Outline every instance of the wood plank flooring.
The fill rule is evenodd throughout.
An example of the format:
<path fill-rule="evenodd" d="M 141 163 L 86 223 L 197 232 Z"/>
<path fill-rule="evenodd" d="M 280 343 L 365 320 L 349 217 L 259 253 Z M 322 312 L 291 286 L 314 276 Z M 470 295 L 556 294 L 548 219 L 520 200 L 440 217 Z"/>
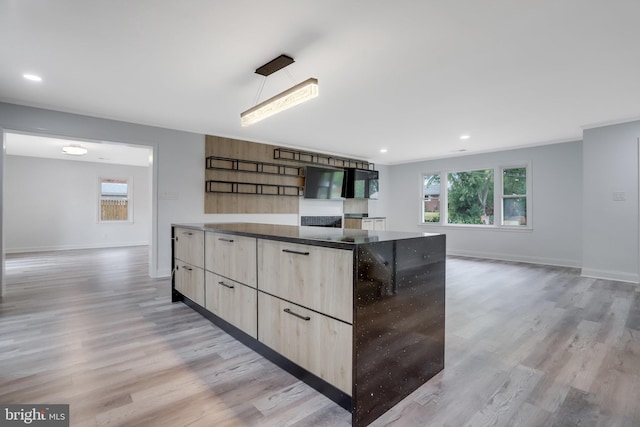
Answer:
<path fill-rule="evenodd" d="M 147 247 L 7 255 L 7 294 L 0 303 L 0 403 L 70 403 L 71 426 L 350 426 L 350 413 L 239 343 L 181 303 L 170 303 L 170 279 L 150 279 L 147 275 Z M 446 369 L 372 424 L 378 426 L 639 426 L 640 418 L 640 289 L 637 285 L 579 277 L 579 270 L 449 257 L 447 267 Z"/>

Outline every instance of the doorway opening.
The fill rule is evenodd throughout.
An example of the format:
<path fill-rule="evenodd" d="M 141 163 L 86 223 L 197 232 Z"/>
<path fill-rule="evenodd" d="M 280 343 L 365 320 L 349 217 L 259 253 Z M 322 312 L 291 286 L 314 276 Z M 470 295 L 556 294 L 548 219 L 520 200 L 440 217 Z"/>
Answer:
<path fill-rule="evenodd" d="M 108 141 L 96 141 L 5 130 L 4 135 L 3 194 L 3 255 L 9 253 L 133 246 L 149 246 L 149 274 L 153 272 L 157 261 L 154 255 L 154 217 L 156 210 L 153 194 L 154 182 L 154 147 Z M 103 181 L 127 182 L 127 195 L 105 195 Z M 102 210 L 112 205 L 121 210 L 125 207 L 127 212 L 126 220 L 107 221 Z M 111 200 L 117 197 L 122 200 L 115 202 Z"/>

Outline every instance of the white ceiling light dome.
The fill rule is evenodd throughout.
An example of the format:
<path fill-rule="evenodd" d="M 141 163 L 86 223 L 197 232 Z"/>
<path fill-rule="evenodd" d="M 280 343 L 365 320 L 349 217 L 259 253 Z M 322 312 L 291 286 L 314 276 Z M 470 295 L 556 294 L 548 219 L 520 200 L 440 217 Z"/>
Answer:
<path fill-rule="evenodd" d="M 88 151 L 88 150 L 80 145 L 72 144 L 72 145 L 65 146 L 61 149 L 65 154 L 72 155 L 78 155 L 76 156 L 85 155 Z"/>

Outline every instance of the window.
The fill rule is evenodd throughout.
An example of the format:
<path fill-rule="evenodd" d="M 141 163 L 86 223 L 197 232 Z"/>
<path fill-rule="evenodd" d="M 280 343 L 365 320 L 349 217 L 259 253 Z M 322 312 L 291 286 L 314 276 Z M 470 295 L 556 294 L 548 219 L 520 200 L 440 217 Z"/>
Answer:
<path fill-rule="evenodd" d="M 490 225 L 494 223 L 494 169 L 479 170 L 460 172 L 450 172 L 447 176 L 447 222 L 450 224 L 479 224 Z"/>
<path fill-rule="evenodd" d="M 422 222 L 426 223 L 440 223 L 440 174 L 427 174 L 423 176 Z"/>
<path fill-rule="evenodd" d="M 421 178 L 421 224 L 460 225 L 484 226 L 508 229 L 522 228 L 531 229 L 531 205 L 530 201 L 531 187 L 530 163 L 526 162 L 509 166 L 499 166 L 490 168 L 464 171 L 442 171 L 438 173 L 424 173 Z"/>
<path fill-rule="evenodd" d="M 502 185 L 503 189 L 502 194 L 502 224 L 506 226 L 527 226 L 527 167 L 520 167 L 518 168 L 505 168 L 502 172 Z"/>
<path fill-rule="evenodd" d="M 128 180 L 122 179 L 100 178 L 99 183 L 100 194 L 99 203 L 99 222 L 125 221 L 130 221 L 130 186 Z"/>

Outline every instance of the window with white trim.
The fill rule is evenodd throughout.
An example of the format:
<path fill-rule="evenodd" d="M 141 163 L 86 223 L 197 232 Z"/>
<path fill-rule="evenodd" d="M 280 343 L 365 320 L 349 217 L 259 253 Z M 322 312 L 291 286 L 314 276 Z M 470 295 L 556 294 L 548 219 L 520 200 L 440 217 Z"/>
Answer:
<path fill-rule="evenodd" d="M 518 167 L 516 168 L 502 168 L 502 204 L 502 225 L 509 226 L 527 226 L 527 167 Z"/>
<path fill-rule="evenodd" d="M 494 169 L 477 170 L 456 172 L 451 172 L 447 174 L 447 224 L 475 224 L 490 225 L 494 223 Z"/>
<path fill-rule="evenodd" d="M 99 222 L 122 222 L 131 221 L 131 206 L 130 199 L 131 189 L 130 180 L 126 179 L 112 178 L 99 178 Z"/>
<path fill-rule="evenodd" d="M 422 191 L 423 195 L 422 206 L 422 222 L 427 223 L 440 223 L 441 214 L 440 213 L 440 192 L 441 194 L 440 185 L 440 174 L 436 173 L 437 174 L 427 174 L 423 175 Z"/>
<path fill-rule="evenodd" d="M 503 228 L 531 228 L 531 212 L 530 195 L 531 189 L 530 166 L 528 162 L 507 166 L 500 166 L 482 169 L 443 171 L 436 173 L 424 173 L 421 177 L 421 222 L 425 224 L 458 225 L 467 225 Z"/>

